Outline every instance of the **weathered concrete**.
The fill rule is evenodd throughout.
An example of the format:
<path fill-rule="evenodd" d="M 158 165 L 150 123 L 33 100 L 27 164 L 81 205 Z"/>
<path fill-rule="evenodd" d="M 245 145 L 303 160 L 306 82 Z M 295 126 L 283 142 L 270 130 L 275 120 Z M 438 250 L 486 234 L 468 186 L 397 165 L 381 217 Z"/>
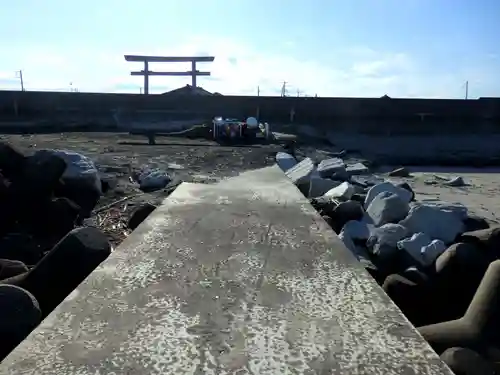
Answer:
<path fill-rule="evenodd" d="M 385 122 L 394 121 L 396 128 L 401 126 L 400 121 L 413 121 L 412 127 L 423 127 L 426 119 L 449 120 L 450 128 L 463 127 L 479 121 L 494 121 L 498 127 L 500 116 L 500 98 L 470 100 L 434 99 L 333 98 L 242 96 L 184 96 L 92 93 L 0 91 L 0 114 L 9 115 L 19 114 L 24 115 L 32 114 L 37 116 L 58 113 L 74 113 L 79 112 L 91 115 L 100 114 L 105 116 L 118 109 L 126 109 L 132 111 L 157 110 L 169 111 L 178 115 L 189 112 L 195 116 L 211 116 L 220 115 L 245 118 L 260 113 L 260 117 L 272 122 L 290 121 L 290 113 L 294 112 L 294 122 L 319 125 L 332 124 L 341 126 L 344 119 L 357 120 L 377 119 Z M 381 126 L 372 126 L 376 129 Z"/>
<path fill-rule="evenodd" d="M 247 173 L 214 185 L 183 184 L 64 302 L 0 365 L 0 374 L 74 375 L 79 374 L 327 374 L 452 374 L 349 252 L 277 166 Z"/>

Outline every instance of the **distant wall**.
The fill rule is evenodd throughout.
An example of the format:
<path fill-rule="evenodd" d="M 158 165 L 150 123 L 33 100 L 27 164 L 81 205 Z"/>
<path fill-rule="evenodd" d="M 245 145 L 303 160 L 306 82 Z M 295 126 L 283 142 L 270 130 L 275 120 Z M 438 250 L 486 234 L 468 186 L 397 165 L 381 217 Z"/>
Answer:
<path fill-rule="evenodd" d="M 176 97 L 157 95 L 56 92 L 40 92 L 0 91 L 0 115 L 5 119 L 24 118 L 51 118 L 63 121 L 78 118 L 91 122 L 102 121 L 112 122 L 116 111 L 156 111 L 160 110 L 171 117 L 188 116 L 210 118 L 217 115 L 242 117 L 260 114 L 261 119 L 271 122 L 289 122 L 291 110 L 295 112 L 294 122 L 322 126 L 326 125 L 333 126 L 340 130 L 379 134 L 399 132 L 419 133 L 432 132 L 488 132 L 500 130 L 500 98 L 488 98 L 473 100 L 423 99 L 355 98 L 329 98 L 230 96 L 210 96 Z"/>
<path fill-rule="evenodd" d="M 38 132 L 99 130 L 106 131 L 121 131 L 146 127 L 172 131 L 194 122 L 207 121 L 218 115 L 241 118 L 260 114 L 260 120 L 271 122 L 272 130 L 295 133 L 304 136 L 328 141 L 339 148 L 357 151 L 371 160 L 391 164 L 457 164 L 500 165 L 500 98 L 484 98 L 475 100 L 392 99 L 386 98 L 323 98 L 216 96 L 175 97 L 158 95 L 39 92 L 0 91 L 0 132 L 24 132 L 28 129 Z M 294 121 L 290 122 L 290 111 L 295 112 Z"/>

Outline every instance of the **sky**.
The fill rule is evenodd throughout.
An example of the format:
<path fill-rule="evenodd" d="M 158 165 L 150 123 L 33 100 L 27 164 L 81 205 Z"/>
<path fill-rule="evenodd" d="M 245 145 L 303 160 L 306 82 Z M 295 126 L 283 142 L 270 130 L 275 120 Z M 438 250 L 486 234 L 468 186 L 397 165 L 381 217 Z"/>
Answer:
<path fill-rule="evenodd" d="M 21 69 L 25 90 L 41 90 L 93 92 L 141 92 L 144 78 L 130 75 L 131 70 L 143 70 L 143 64 L 124 61 L 124 54 L 137 54 L 161 56 L 202 55 L 216 56 L 214 62 L 199 64 L 198 70 L 211 71 L 211 77 L 198 77 L 198 84 L 207 90 L 232 95 L 278 95 L 285 81 L 287 95 L 296 96 L 414 97 L 465 98 L 467 80 L 470 98 L 500 95 L 500 1 L 496 0 L 181 0 L 18 0 L 2 2 L 0 14 L 0 90 L 20 90 L 19 72 Z M 160 93 L 191 83 L 190 77 L 151 77 L 150 93 Z M 150 71 L 185 71 L 190 69 L 190 63 L 150 63 Z"/>

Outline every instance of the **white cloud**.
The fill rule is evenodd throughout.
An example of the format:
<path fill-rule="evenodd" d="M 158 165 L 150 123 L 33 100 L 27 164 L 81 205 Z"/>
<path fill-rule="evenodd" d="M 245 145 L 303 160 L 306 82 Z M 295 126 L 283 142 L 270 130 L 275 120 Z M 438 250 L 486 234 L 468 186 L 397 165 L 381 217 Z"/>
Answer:
<path fill-rule="evenodd" d="M 421 96 L 428 97 L 461 97 L 463 92 L 461 72 L 449 72 L 445 75 L 431 74 L 423 70 L 416 58 L 401 52 L 376 51 L 362 46 L 343 51 L 331 52 L 331 62 L 320 61 L 311 56 L 301 59 L 294 58 L 291 53 L 299 48 L 289 42 L 283 43 L 284 54 L 267 54 L 233 40 L 201 37 L 179 46 L 152 50 L 100 50 L 77 45 L 72 49 L 63 49 L 53 46 L 25 47 L 11 50 L 10 60 L 0 61 L 0 89 L 19 89 L 19 80 L 16 76 L 16 70 L 22 69 L 26 90 L 69 90 L 70 82 L 81 91 L 138 92 L 143 82 L 141 77 L 130 77 L 130 71 L 143 69 L 141 63 L 128 63 L 124 61 L 123 54 L 170 55 L 215 55 L 215 62 L 199 65 L 199 70 L 209 70 L 212 74 L 211 78 L 199 77 L 198 84 L 209 90 L 229 94 L 255 95 L 259 85 L 261 95 L 278 95 L 283 81 L 287 81 L 290 95 L 298 91 L 309 95 L 330 96 L 354 96 L 377 97 L 387 94 L 393 97 Z M 151 92 L 162 92 L 190 83 L 190 77 L 152 77 L 150 81 Z M 187 70 L 191 67 L 187 64 L 150 64 L 150 70 Z"/>

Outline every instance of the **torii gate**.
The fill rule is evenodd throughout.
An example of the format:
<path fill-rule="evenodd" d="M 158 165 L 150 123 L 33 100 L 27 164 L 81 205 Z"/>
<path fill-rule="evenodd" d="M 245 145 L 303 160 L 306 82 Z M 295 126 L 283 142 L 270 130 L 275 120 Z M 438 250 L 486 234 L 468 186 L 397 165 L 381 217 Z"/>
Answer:
<path fill-rule="evenodd" d="M 125 55 L 125 60 L 129 62 L 144 62 L 144 69 L 140 71 L 132 71 L 131 76 L 144 76 L 144 94 L 149 94 L 149 76 L 192 76 L 192 87 L 196 87 L 196 76 L 210 76 L 211 72 L 201 72 L 196 69 L 196 62 L 213 62 L 215 58 L 214 56 L 203 56 L 181 57 L 148 56 L 132 55 Z M 184 72 L 157 72 L 149 70 L 149 62 L 191 62 L 191 70 Z"/>

